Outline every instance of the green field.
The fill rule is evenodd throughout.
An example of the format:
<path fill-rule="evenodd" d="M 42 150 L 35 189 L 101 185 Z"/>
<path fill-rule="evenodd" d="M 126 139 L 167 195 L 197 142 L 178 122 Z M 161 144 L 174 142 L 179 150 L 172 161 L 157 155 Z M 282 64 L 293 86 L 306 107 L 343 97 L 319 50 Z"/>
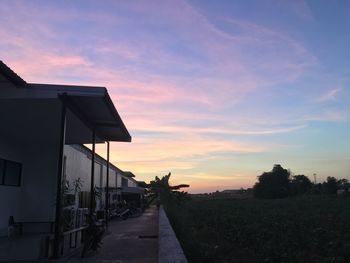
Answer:
<path fill-rule="evenodd" d="M 207 199 L 194 199 L 178 207 L 167 207 L 167 213 L 187 257 L 190 262 L 322 262 L 350 262 L 350 197 L 324 196 L 306 196 L 302 197 L 273 200 L 242 199 L 244 200 L 230 199 L 213 200 Z"/>

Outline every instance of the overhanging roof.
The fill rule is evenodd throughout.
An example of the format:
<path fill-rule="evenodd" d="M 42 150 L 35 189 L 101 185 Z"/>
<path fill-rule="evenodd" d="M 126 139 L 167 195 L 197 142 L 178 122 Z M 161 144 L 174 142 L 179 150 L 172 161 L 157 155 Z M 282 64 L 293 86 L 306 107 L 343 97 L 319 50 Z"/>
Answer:
<path fill-rule="evenodd" d="M 95 128 L 97 138 L 97 142 L 108 141 L 116 141 L 129 142 L 131 141 L 131 137 L 115 107 L 105 87 L 74 86 L 70 85 L 33 84 L 29 82 L 28 87 L 32 92 L 32 96 L 46 98 L 56 97 L 62 100 L 73 115 L 69 113 L 67 115 L 67 143 L 91 143 L 91 135 L 87 134 L 85 137 L 79 131 L 78 126 L 76 131 L 71 128 L 78 124 L 76 117 L 86 126 L 91 129 Z"/>
<path fill-rule="evenodd" d="M 101 87 L 62 85 L 42 84 L 28 83 L 21 78 L 5 64 L 0 59 L 0 74 L 4 76 L 6 82 L 14 84 L 17 87 L 21 87 L 21 89 L 8 89 L 0 94 L 2 99 L 44 99 L 48 100 L 57 99 L 62 101 L 68 108 L 66 120 L 66 143 L 71 144 L 85 144 L 92 143 L 92 129 L 96 130 L 96 142 L 113 141 L 131 142 L 131 137 L 115 107 L 105 87 Z"/>
<path fill-rule="evenodd" d="M 123 173 L 125 176 L 131 178 L 136 176 L 130 171 L 123 171 Z"/>

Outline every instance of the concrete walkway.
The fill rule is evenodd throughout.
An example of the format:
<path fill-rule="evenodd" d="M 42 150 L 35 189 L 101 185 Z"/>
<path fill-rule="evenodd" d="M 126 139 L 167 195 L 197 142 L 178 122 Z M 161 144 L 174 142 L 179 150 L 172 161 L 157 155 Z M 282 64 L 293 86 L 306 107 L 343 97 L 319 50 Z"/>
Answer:
<path fill-rule="evenodd" d="M 111 262 L 120 263 L 126 262 L 135 263 L 154 263 L 158 262 L 158 210 L 154 205 L 145 211 L 141 216 L 134 218 L 129 218 L 126 220 L 113 220 L 109 222 L 108 234 L 104 237 L 102 247 L 96 252 L 91 251 L 82 259 L 79 253 L 66 261 L 67 263 L 82 262 L 100 262 L 107 263 Z"/>

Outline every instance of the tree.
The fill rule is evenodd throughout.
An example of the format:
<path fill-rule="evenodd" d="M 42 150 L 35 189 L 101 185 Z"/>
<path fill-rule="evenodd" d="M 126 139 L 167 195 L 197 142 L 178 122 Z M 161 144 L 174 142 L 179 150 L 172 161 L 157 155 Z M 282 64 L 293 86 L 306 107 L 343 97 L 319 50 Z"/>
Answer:
<path fill-rule="evenodd" d="M 304 175 L 296 175 L 292 177 L 290 188 L 290 194 L 293 195 L 304 194 L 310 190 L 312 186 L 312 184 L 309 178 Z"/>
<path fill-rule="evenodd" d="M 328 176 L 326 182 L 323 182 L 322 187 L 322 189 L 323 193 L 328 194 L 336 194 L 338 187 L 338 182 L 336 178 L 334 177 Z"/>
<path fill-rule="evenodd" d="M 348 191 L 350 186 L 348 180 L 346 179 L 341 179 L 339 180 L 338 181 L 338 189 L 341 189 L 347 192 Z"/>
<path fill-rule="evenodd" d="M 254 196 L 258 198 L 283 198 L 289 196 L 290 178 L 290 172 L 282 167 L 281 165 L 275 164 L 271 172 L 264 172 L 262 175 L 258 176 L 258 182 L 254 185 L 253 190 Z"/>
<path fill-rule="evenodd" d="M 152 193 L 150 202 L 157 198 L 157 202 L 160 203 L 164 204 L 168 204 L 172 202 L 180 202 L 186 199 L 188 199 L 188 195 L 187 192 L 182 191 L 178 191 L 182 188 L 189 187 L 189 185 L 185 184 L 183 184 L 172 186 L 169 184 L 169 180 L 171 175 L 170 171 L 169 174 L 164 176 L 160 178 L 156 176 L 154 180 L 150 182 L 149 186 Z"/>

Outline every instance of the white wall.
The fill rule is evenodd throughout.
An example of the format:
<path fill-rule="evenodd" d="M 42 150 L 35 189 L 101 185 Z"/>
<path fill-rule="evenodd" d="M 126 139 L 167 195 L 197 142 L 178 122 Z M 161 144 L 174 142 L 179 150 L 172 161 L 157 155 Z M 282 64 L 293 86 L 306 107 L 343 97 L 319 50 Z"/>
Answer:
<path fill-rule="evenodd" d="M 83 181 L 82 191 L 90 191 L 91 177 L 91 159 L 89 155 L 83 151 L 76 149 L 80 147 L 78 146 L 65 145 L 64 153 L 67 158 L 66 165 L 66 179 L 71 183 L 75 180 L 79 178 Z M 94 182 L 95 186 L 100 187 L 101 171 L 102 173 L 102 187 L 106 187 L 106 166 L 104 163 L 101 170 L 101 162 L 99 162 L 98 158 L 95 158 L 95 165 Z M 116 180 L 120 181 L 119 175 L 117 180 L 116 175 L 116 171 L 110 167 L 109 172 L 109 187 L 116 187 Z"/>
<path fill-rule="evenodd" d="M 136 187 L 137 185 L 136 181 L 130 178 L 128 178 L 128 186 L 131 187 Z"/>
<path fill-rule="evenodd" d="M 121 187 L 122 183 L 122 177 L 124 177 L 121 173 L 117 173 L 117 187 Z"/>
<path fill-rule="evenodd" d="M 88 191 L 90 190 L 91 174 L 91 160 L 83 153 L 68 145 L 65 145 L 64 151 L 64 155 L 67 157 L 66 160 L 66 180 L 67 180 L 71 183 L 79 177 L 83 184 L 81 191 Z"/>

